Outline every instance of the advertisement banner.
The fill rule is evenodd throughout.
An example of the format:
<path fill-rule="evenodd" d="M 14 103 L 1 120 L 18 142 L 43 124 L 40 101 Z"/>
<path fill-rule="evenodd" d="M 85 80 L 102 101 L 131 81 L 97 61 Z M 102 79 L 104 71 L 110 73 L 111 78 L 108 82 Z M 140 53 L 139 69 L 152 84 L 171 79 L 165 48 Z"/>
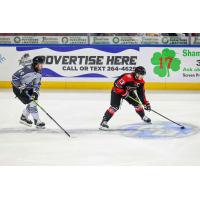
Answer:
<path fill-rule="evenodd" d="M 7 36 L 0 36 L 0 44 L 12 44 L 12 41 L 11 37 Z"/>
<path fill-rule="evenodd" d="M 88 36 L 62 36 L 60 37 L 59 38 L 59 44 L 87 44 L 89 43 L 88 38 Z"/>
<path fill-rule="evenodd" d="M 107 44 L 124 45 L 145 44 L 145 45 L 152 44 L 165 44 L 163 45 L 173 44 L 182 45 L 189 44 L 189 38 L 184 36 L 175 36 L 171 37 L 167 36 L 89 36 L 91 37 L 85 36 L 0 36 L 0 44 L 89 44 L 89 40 L 90 40 L 90 44 L 96 44 L 103 45 Z M 191 40 L 192 44 L 200 44 L 200 42 L 199 37 L 192 37 Z"/>
<path fill-rule="evenodd" d="M 92 48 L 66 47 L 61 46 L 56 48 L 56 46 L 51 48 L 25 47 L 0 47 L 0 52 L 6 59 L 3 64 L 5 66 L 0 68 L 0 70 L 5 69 L 10 72 L 10 75 L 6 78 L 10 78 L 11 70 L 8 69 L 12 66 L 11 68 L 17 70 L 17 68 L 22 61 L 24 54 L 28 54 L 30 58 L 33 58 L 34 56 L 41 55 L 45 57 L 45 63 L 43 71 L 43 77 L 51 81 L 54 77 L 59 81 L 63 81 L 63 78 L 68 79 L 71 81 L 110 81 L 115 78 L 120 74 L 133 71 L 134 67 L 138 65 L 138 57 L 139 53 L 138 49 L 130 48 L 129 49 L 123 48 L 122 50 L 108 47 L 104 47 L 103 50 Z M 0 79 L 6 74 L 4 73 L 0 73 Z"/>
<path fill-rule="evenodd" d="M 167 44 L 178 45 L 185 45 L 189 44 L 189 37 L 183 36 L 161 36 L 160 38 L 159 36 L 160 44 L 169 45 Z"/>
<path fill-rule="evenodd" d="M 12 38 L 11 36 L 12 43 L 15 44 L 40 44 L 41 40 L 41 37 L 35 36 L 13 36 Z"/>
<path fill-rule="evenodd" d="M 200 36 L 195 36 L 191 37 L 191 44 L 196 45 L 200 45 Z"/>
<path fill-rule="evenodd" d="M 140 44 L 141 42 L 141 38 L 136 36 L 90 36 L 90 44 L 116 44 L 120 45 L 119 44 L 123 45 L 130 44 L 128 45 L 133 44 Z"/>
<path fill-rule="evenodd" d="M 161 38 L 157 36 L 151 36 L 153 37 L 147 36 L 142 36 L 140 42 L 140 44 L 161 44 Z"/>
<path fill-rule="evenodd" d="M 174 48 L 166 47 L 161 47 L 163 48 L 155 47 L 141 47 L 140 50 L 140 54 L 139 58 L 140 64 L 144 66 L 148 66 L 147 68 L 148 70 L 147 81 L 154 82 L 164 82 L 162 81 L 171 82 L 182 82 L 186 83 L 191 82 L 200 82 L 200 48 L 184 47 L 172 47 Z"/>
<path fill-rule="evenodd" d="M 88 36 L 0 36 L 0 44 L 88 44 Z"/>
<path fill-rule="evenodd" d="M 10 81 L 13 73 L 22 67 L 23 67 L 24 63 L 30 63 L 32 58 L 39 55 L 44 56 L 45 60 L 44 68 L 42 72 L 43 77 L 43 81 L 54 82 L 92 82 L 90 83 L 99 82 L 112 82 L 119 76 L 124 73 L 132 72 L 136 66 L 145 66 L 147 73 L 145 79 L 147 83 L 200 83 L 200 47 L 193 47 L 189 46 L 181 47 L 150 47 L 118 45 L 110 45 L 76 46 L 60 46 L 45 47 L 34 46 L 0 47 L 0 81 Z"/>
<path fill-rule="evenodd" d="M 188 37 L 182 36 L 91 36 L 90 39 L 90 44 L 118 44 L 122 45 L 129 44 L 127 45 L 136 44 L 178 44 L 180 45 L 189 44 L 189 40 Z"/>

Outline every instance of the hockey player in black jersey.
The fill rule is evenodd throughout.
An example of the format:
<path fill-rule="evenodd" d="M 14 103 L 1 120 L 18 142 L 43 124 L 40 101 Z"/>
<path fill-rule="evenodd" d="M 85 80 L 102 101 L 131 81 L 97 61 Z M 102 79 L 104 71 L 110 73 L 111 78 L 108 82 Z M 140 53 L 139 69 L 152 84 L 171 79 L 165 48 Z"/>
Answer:
<path fill-rule="evenodd" d="M 36 128 L 45 128 L 45 123 L 40 120 L 36 103 L 32 100 L 38 100 L 38 99 L 42 76 L 41 71 L 43 67 L 44 62 L 44 58 L 41 56 L 37 56 L 33 58 L 32 64 L 26 66 L 14 73 L 12 77 L 12 81 L 13 91 L 16 96 L 22 103 L 27 105 L 25 109 L 24 109 L 19 122 L 28 126 L 32 126 L 33 122 L 28 118 L 30 114 L 32 115 Z"/>

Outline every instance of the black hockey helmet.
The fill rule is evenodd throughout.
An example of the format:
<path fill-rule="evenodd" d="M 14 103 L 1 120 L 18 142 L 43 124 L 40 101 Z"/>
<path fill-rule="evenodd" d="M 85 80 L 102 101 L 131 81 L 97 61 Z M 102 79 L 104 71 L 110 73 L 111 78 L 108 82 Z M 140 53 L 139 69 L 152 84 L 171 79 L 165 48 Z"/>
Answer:
<path fill-rule="evenodd" d="M 35 65 L 40 64 L 44 64 L 44 60 L 45 61 L 43 56 L 37 56 L 33 58 L 33 64 Z"/>
<path fill-rule="evenodd" d="M 146 75 L 146 70 L 143 66 L 139 66 L 135 68 L 135 73 L 142 75 Z"/>

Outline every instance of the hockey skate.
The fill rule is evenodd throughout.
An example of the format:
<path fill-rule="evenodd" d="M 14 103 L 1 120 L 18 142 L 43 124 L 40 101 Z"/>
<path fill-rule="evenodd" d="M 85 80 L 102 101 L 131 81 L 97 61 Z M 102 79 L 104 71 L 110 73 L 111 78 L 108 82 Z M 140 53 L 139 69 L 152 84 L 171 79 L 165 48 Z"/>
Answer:
<path fill-rule="evenodd" d="M 145 116 L 142 118 L 143 121 L 147 123 L 151 123 L 151 119 L 149 117 Z"/>
<path fill-rule="evenodd" d="M 24 125 L 31 127 L 33 122 L 27 118 L 22 114 L 22 115 L 19 122 Z"/>
<path fill-rule="evenodd" d="M 108 124 L 107 126 L 107 121 L 102 121 L 99 128 L 101 130 L 108 130 L 109 128 Z"/>
<path fill-rule="evenodd" d="M 40 121 L 41 120 L 34 120 L 34 125 L 35 123 L 36 128 L 41 129 L 45 129 L 45 123 Z"/>

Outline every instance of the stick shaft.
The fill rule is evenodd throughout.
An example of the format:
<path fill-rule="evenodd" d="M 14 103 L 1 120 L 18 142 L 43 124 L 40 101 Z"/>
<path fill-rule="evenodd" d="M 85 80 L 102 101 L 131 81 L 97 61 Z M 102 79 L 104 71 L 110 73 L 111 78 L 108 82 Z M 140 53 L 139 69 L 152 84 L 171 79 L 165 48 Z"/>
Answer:
<path fill-rule="evenodd" d="M 168 120 L 180 126 L 184 126 L 172 120 L 167 117 L 166 117 L 163 115 L 152 109 L 150 110 L 155 113 Z"/>
<path fill-rule="evenodd" d="M 59 124 L 52 116 L 47 113 L 45 109 L 41 106 L 34 100 L 33 100 L 42 111 L 52 120 L 56 123 L 58 127 L 60 127 L 70 138 L 70 134 L 61 126 Z"/>
<path fill-rule="evenodd" d="M 168 118 L 163 115 L 152 109 L 150 110 L 155 113 L 168 120 L 178 125 L 179 126 L 184 126 Z M 129 98 L 141 105 L 141 103 L 135 99 L 130 96 L 127 97 Z"/>

